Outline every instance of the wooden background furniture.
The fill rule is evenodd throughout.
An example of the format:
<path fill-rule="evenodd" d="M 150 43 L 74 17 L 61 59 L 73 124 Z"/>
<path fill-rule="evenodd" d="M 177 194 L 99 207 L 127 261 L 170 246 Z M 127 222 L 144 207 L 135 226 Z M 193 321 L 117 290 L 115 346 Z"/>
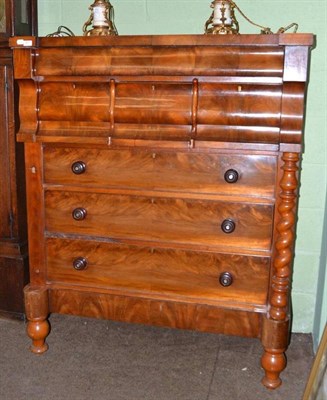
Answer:
<path fill-rule="evenodd" d="M 50 312 L 70 314 L 260 338 L 264 348 L 262 363 L 265 373 L 263 384 L 272 389 L 280 385 L 280 373 L 285 367 L 290 325 L 290 294 L 299 168 L 302 146 L 303 115 L 307 78 L 308 55 L 314 37 L 309 34 L 278 35 L 96 37 L 84 38 L 14 38 L 11 43 L 14 48 L 15 75 L 20 87 L 20 128 L 17 139 L 25 143 L 31 277 L 31 284 L 25 288 L 28 334 L 33 339 L 32 352 L 41 353 L 47 350 L 45 339 L 49 331 L 47 317 Z"/>
<path fill-rule="evenodd" d="M 15 113 L 17 114 L 14 89 L 12 52 L 8 43 L 10 34 L 24 35 L 36 34 L 36 1 L 23 1 L 5 0 L 0 5 L 0 19 L 2 23 L 0 27 L 0 150 L 0 314 L 20 317 L 24 314 L 23 293 L 23 288 L 28 282 L 28 261 L 26 220 L 24 150 L 21 143 L 17 144 L 15 138 L 15 128 L 18 127 L 15 120 Z"/>

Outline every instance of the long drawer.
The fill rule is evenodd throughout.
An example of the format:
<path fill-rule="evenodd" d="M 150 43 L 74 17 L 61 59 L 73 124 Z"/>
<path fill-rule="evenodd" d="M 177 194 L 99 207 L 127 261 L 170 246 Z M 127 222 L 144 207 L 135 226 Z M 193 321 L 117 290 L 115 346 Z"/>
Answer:
<path fill-rule="evenodd" d="M 158 190 L 199 193 L 217 194 L 248 195 L 258 197 L 274 197 L 276 166 L 276 156 L 258 155 L 215 154 L 204 153 L 162 152 L 124 149 L 116 150 L 106 150 L 82 148 L 62 148 L 46 146 L 44 150 L 44 158 L 45 162 L 44 179 L 47 184 L 76 185 L 84 185 L 92 187 L 131 188 L 146 190 Z"/>
<path fill-rule="evenodd" d="M 80 285 L 95 287 L 144 293 L 155 293 L 159 296 L 186 296 L 199 301 L 210 302 L 230 300 L 234 303 L 245 303 L 259 305 L 265 305 L 269 278 L 269 269 L 270 259 L 266 257 L 251 257 L 239 255 L 208 253 L 113 244 L 105 242 L 48 238 L 46 243 L 47 261 L 47 278 L 50 283 L 60 283 Z"/>
<path fill-rule="evenodd" d="M 139 240 L 212 246 L 243 247 L 249 249 L 258 249 L 269 250 L 271 245 L 273 206 L 268 204 L 254 204 L 184 199 L 178 198 L 137 196 L 89 193 L 48 190 L 45 194 L 46 216 L 46 231 L 51 232 L 97 236 L 118 239 L 122 238 Z"/>
<path fill-rule="evenodd" d="M 199 140 L 218 140 L 232 142 L 241 138 L 253 142 L 278 144 L 283 89 L 281 84 L 269 84 L 230 82 L 210 82 L 210 78 L 203 81 L 196 78 L 182 82 L 165 82 L 152 79 L 145 81 L 121 81 L 114 78 L 107 82 L 94 80 L 86 82 L 80 79 L 50 82 L 46 80 L 39 81 L 37 100 L 39 126 L 38 131 L 39 136 L 68 135 L 75 134 L 99 137 L 113 136 L 117 138 L 164 140 L 188 139 L 193 130 Z M 32 100 L 28 105 L 30 113 L 36 106 Z M 221 136 L 221 127 L 226 135 Z"/>

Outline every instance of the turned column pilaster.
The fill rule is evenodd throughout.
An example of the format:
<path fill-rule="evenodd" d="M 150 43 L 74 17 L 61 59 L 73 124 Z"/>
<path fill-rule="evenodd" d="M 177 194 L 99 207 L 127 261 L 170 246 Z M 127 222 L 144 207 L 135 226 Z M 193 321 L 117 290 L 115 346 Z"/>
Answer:
<path fill-rule="evenodd" d="M 288 345 L 289 316 L 291 280 L 294 240 L 295 236 L 294 231 L 296 215 L 298 181 L 297 177 L 299 157 L 298 153 L 285 152 L 282 156 L 282 177 L 279 185 L 280 189 L 279 197 L 277 202 L 278 206 L 276 211 L 279 215 L 277 227 L 277 235 L 275 243 L 275 254 L 273 260 L 273 264 L 268 307 L 268 314 L 263 324 L 262 335 L 262 342 L 265 350 L 262 360 L 262 365 L 265 370 L 265 376 L 262 381 L 265 386 L 272 389 L 278 387 L 281 383 L 279 376 L 281 372 L 286 366 L 286 361 L 285 352 Z"/>

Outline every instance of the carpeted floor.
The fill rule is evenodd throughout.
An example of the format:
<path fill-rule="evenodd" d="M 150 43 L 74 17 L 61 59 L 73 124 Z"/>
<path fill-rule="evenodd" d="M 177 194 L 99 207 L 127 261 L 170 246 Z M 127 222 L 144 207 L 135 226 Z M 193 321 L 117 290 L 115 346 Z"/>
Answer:
<path fill-rule="evenodd" d="M 52 315 L 50 319 L 52 329 L 48 339 L 49 351 L 43 355 L 37 356 L 28 351 L 29 340 L 25 334 L 24 322 L 0 319 L 0 400 L 9 400 L 171 400 L 301 400 L 305 385 L 313 359 L 311 335 L 294 334 L 287 353 L 288 359 L 288 368 L 282 373 L 283 385 L 275 391 L 268 391 L 261 384 L 262 371 L 260 367 L 260 359 L 262 351 L 260 341 L 256 340 L 193 332 L 150 327 L 59 315 Z"/>

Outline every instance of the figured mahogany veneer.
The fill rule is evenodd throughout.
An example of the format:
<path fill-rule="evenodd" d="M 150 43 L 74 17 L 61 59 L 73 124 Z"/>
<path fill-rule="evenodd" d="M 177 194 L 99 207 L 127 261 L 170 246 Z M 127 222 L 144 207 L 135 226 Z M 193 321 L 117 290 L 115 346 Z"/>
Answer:
<path fill-rule="evenodd" d="M 278 374 L 284 369 L 290 318 L 290 291 L 300 156 L 302 146 L 303 114 L 309 50 L 314 38 L 310 34 L 285 35 L 203 36 L 165 36 L 62 38 L 37 38 L 29 46 L 13 37 L 15 74 L 20 90 L 20 129 L 16 138 L 25 143 L 31 268 L 31 284 L 25 288 L 28 334 L 33 339 L 32 352 L 41 353 L 47 349 L 45 339 L 49 331 L 47 313 L 55 312 L 260 338 L 264 348 L 262 363 L 265 373 L 263 384 L 272 389 L 282 384 Z"/>
<path fill-rule="evenodd" d="M 46 146 L 44 150 L 44 182 L 49 185 L 58 184 L 65 186 L 82 186 L 93 191 L 119 188 L 147 191 L 158 191 L 162 188 L 172 196 L 174 192 L 181 193 L 204 195 L 241 195 L 270 198 L 273 203 L 275 188 L 275 172 L 278 160 L 277 155 L 271 156 L 259 154 L 246 155 L 227 152 L 221 152 L 217 154 L 188 152 L 139 150 L 128 149 L 112 150 L 94 148 L 94 149 Z M 86 173 L 74 174 L 71 167 L 78 160 L 84 161 Z M 225 178 L 225 174 L 232 169 L 238 173 L 237 185 L 230 184 Z"/>
<path fill-rule="evenodd" d="M 152 292 L 151 296 L 155 298 L 172 297 L 185 297 L 191 302 L 201 301 L 205 304 L 218 304 L 228 299 L 243 309 L 264 308 L 266 301 L 266 294 L 269 277 L 270 257 L 252 257 L 239 255 L 167 249 L 101 242 L 77 241 L 65 239 L 49 238 L 46 243 L 48 266 L 48 279 L 53 282 L 62 283 L 68 282 L 85 286 L 113 287 L 119 290 L 131 291 L 140 298 L 146 292 Z M 219 276 L 227 270 L 233 275 L 234 282 L 228 290 L 219 285 Z M 76 273 L 73 266 L 79 254 L 86 260 L 86 268 L 80 273 Z"/>
<path fill-rule="evenodd" d="M 50 233 L 61 232 L 65 234 L 90 235 L 117 240 L 126 239 L 156 242 L 180 243 L 186 246 L 191 245 L 216 246 L 222 251 L 225 246 L 269 250 L 271 245 L 272 220 L 273 206 L 215 201 L 207 201 L 191 199 L 154 197 L 101 194 L 54 191 L 45 191 L 45 230 Z M 77 208 L 84 208 L 86 216 L 82 221 L 74 219 L 72 213 Z M 227 220 L 234 222 L 235 226 L 228 226 Z M 234 235 L 229 238 L 229 233 Z M 224 230 L 222 225 L 225 221 Z"/>

